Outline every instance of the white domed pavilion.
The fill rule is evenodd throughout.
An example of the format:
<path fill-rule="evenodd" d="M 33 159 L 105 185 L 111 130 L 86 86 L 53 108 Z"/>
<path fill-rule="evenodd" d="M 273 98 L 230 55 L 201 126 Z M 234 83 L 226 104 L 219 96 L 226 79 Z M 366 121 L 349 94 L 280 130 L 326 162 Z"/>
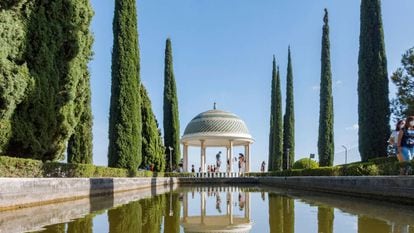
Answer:
<path fill-rule="evenodd" d="M 234 114 L 227 111 L 217 110 L 214 105 L 214 109 L 199 114 L 191 120 L 185 129 L 184 135 L 182 136 L 181 141 L 183 145 L 183 159 L 184 171 L 188 171 L 188 146 L 201 147 L 200 155 L 202 172 L 206 172 L 206 147 L 225 147 L 227 150 L 227 161 L 230 161 L 230 165 L 226 172 L 231 172 L 232 164 L 232 155 L 234 146 L 244 146 L 245 150 L 245 159 L 246 157 L 245 169 L 246 173 L 250 171 L 250 146 L 254 141 L 245 123 L 241 118 Z"/>

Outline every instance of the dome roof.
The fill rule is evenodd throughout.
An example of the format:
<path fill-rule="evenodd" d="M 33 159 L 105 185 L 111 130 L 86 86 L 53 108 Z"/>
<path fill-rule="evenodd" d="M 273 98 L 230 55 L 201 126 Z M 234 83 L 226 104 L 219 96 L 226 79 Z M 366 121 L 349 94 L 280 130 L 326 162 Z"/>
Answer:
<path fill-rule="evenodd" d="M 199 114 L 191 120 L 185 129 L 184 134 L 182 138 L 182 142 L 192 145 L 199 145 L 201 140 L 205 140 L 206 146 L 221 146 L 228 145 L 229 140 L 231 140 L 236 144 L 244 144 L 254 142 L 245 123 L 241 118 L 234 114 L 229 112 L 214 109 Z"/>

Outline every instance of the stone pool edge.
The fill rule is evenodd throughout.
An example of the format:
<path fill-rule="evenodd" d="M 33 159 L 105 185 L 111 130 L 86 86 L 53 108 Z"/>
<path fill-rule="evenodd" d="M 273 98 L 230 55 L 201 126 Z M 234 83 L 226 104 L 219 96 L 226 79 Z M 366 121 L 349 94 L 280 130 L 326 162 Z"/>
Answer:
<path fill-rule="evenodd" d="M 230 178 L 179 178 L 180 184 L 232 184 L 236 185 L 240 184 L 253 184 L 267 187 L 286 188 L 299 190 L 312 191 L 358 197 L 403 204 L 414 205 L 414 176 L 334 176 L 330 177 L 324 176 L 300 176 L 296 177 L 252 177 Z"/>
<path fill-rule="evenodd" d="M 149 177 L 147 178 L 0 178 L 0 211 L 16 209 L 35 206 L 80 199 L 106 195 L 112 195 L 115 193 L 144 189 L 152 189 L 153 193 L 157 193 L 157 189 L 161 187 L 172 186 L 179 183 L 178 178 L 164 177 Z"/>
<path fill-rule="evenodd" d="M 138 178 L 0 178 L 0 210 L 8 210 L 73 200 L 104 195 L 112 195 L 115 193 L 150 188 L 156 193 L 157 188 L 161 186 L 184 185 L 188 184 L 197 185 L 217 184 L 236 185 L 252 184 L 270 187 L 278 187 L 338 194 L 408 204 L 414 204 L 414 177 L 407 176 L 405 177 L 400 176 L 342 177 L 249 177 L 227 178 L 170 178 L 160 177 Z"/>

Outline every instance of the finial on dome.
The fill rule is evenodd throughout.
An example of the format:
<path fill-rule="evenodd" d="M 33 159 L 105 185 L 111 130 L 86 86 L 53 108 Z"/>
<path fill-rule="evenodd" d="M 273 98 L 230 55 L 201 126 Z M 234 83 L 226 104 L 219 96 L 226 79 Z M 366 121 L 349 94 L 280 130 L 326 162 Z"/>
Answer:
<path fill-rule="evenodd" d="M 215 101 L 214 104 L 213 109 L 216 110 L 216 105 L 217 105 Z"/>

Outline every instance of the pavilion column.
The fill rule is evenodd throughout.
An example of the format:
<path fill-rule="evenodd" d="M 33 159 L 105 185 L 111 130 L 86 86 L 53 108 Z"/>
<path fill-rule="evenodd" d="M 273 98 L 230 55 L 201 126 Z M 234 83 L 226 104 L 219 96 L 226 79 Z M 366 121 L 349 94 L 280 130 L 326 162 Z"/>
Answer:
<path fill-rule="evenodd" d="M 188 172 L 188 146 L 187 144 L 183 144 L 183 158 L 184 156 L 183 160 L 184 172 Z"/>
<path fill-rule="evenodd" d="M 230 225 L 233 224 L 233 201 L 232 197 L 233 195 L 230 191 L 230 199 L 229 197 L 230 201 L 229 200 L 230 204 L 229 217 L 229 223 Z"/>
<path fill-rule="evenodd" d="M 233 163 L 232 159 L 233 149 L 233 142 L 231 139 L 229 142 L 229 147 L 228 151 L 229 149 L 230 163 L 230 172 L 234 171 L 233 170 Z"/>
<path fill-rule="evenodd" d="M 245 217 L 249 222 L 250 220 L 250 194 L 251 193 L 247 192 L 245 194 Z"/>
<path fill-rule="evenodd" d="M 250 172 L 250 143 L 246 145 L 245 146 L 245 160 L 246 158 L 245 165 L 245 171 L 243 172 Z"/>
<path fill-rule="evenodd" d="M 183 200 L 183 221 L 186 222 L 187 222 L 188 214 L 188 193 L 184 193 Z"/>
<path fill-rule="evenodd" d="M 230 148 L 228 145 L 226 148 L 226 163 L 225 161 L 226 167 L 226 172 L 230 172 L 230 165 L 231 161 Z"/>
<path fill-rule="evenodd" d="M 200 209 L 201 213 L 201 223 L 204 224 L 204 222 L 206 214 L 206 202 L 205 193 L 203 190 L 201 193 L 201 211 Z"/>
<path fill-rule="evenodd" d="M 202 171 L 201 169 L 202 172 L 206 172 L 205 166 L 206 158 L 205 159 L 206 155 L 206 151 L 205 142 L 204 140 L 200 140 L 201 144 L 201 167 Z"/>

